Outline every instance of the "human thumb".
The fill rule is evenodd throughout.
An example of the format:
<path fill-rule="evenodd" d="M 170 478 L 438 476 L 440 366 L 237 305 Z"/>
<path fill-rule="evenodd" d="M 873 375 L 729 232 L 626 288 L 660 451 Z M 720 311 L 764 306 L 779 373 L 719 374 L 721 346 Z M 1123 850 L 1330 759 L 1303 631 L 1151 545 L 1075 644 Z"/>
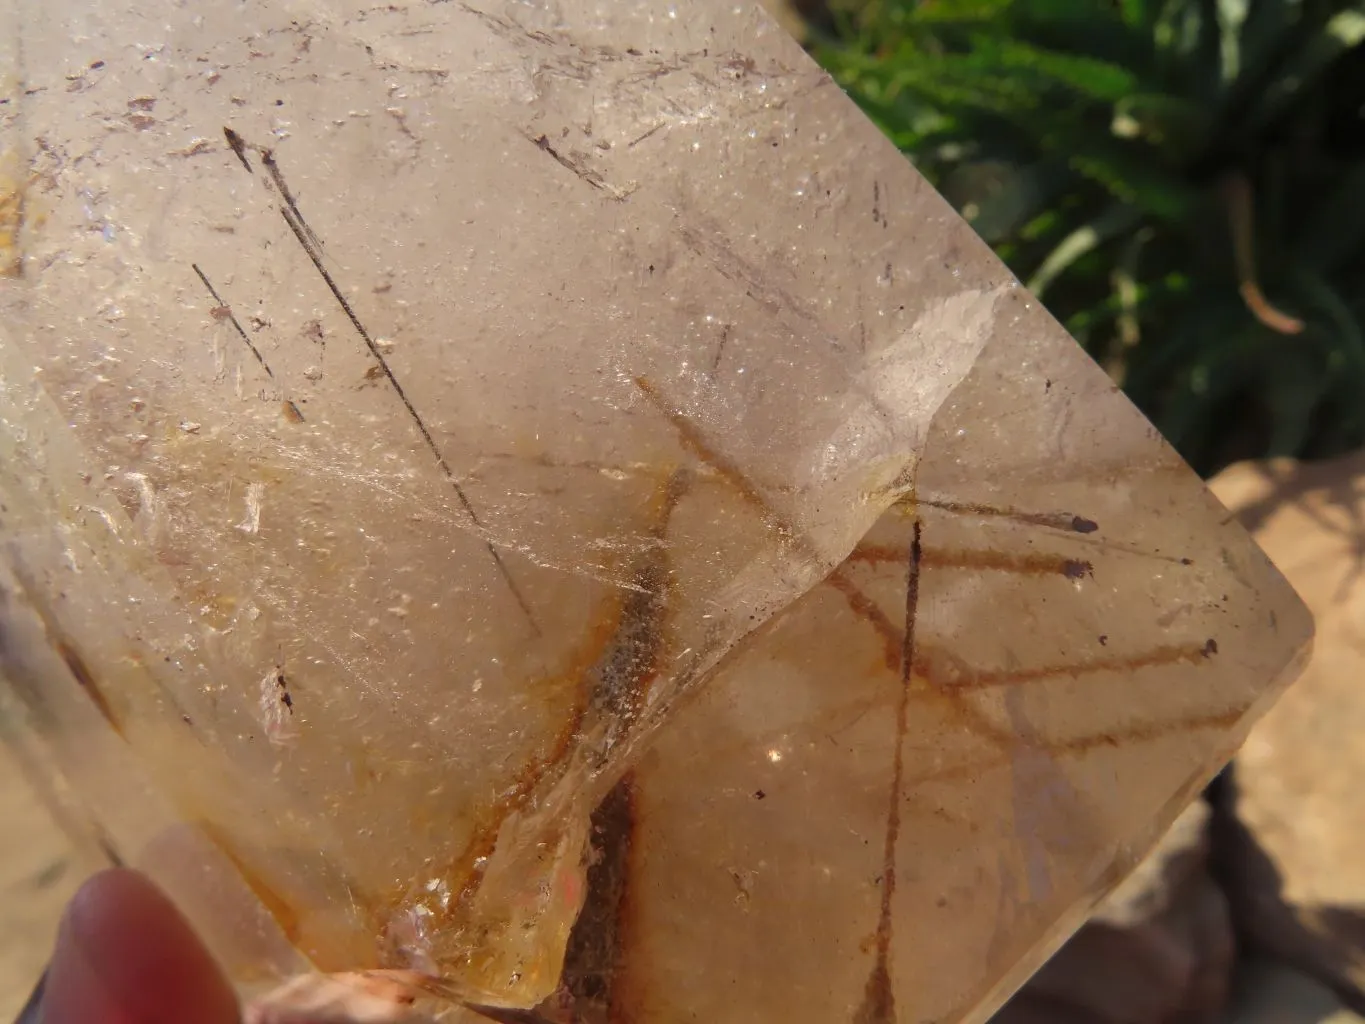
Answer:
<path fill-rule="evenodd" d="M 84 884 L 71 901 L 60 924 L 55 951 L 47 973 L 41 1013 L 42 1024 L 238 1024 L 240 1018 L 236 996 L 209 953 L 171 901 L 144 876 L 128 869 L 114 869 L 98 874 Z"/>

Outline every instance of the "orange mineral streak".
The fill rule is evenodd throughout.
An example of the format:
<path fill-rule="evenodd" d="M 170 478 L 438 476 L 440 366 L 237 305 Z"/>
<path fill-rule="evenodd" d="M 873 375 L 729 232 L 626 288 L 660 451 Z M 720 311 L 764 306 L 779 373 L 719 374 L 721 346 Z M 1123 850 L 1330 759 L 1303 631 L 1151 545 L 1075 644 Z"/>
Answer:
<path fill-rule="evenodd" d="M 1158 648 L 1135 656 L 1091 659 L 1006 673 L 977 671 L 944 649 L 923 643 L 917 645 L 911 683 L 910 702 L 938 707 L 971 734 L 988 742 L 995 753 L 929 771 L 906 779 L 909 784 L 971 777 L 1008 762 L 1021 740 L 1009 729 L 992 721 L 972 703 L 971 693 L 978 690 L 1098 672 L 1130 673 L 1137 670 L 1175 664 L 1200 664 L 1212 656 L 1208 645 Z M 1056 757 L 1078 757 L 1098 748 L 1117 747 L 1183 733 L 1230 729 L 1248 712 L 1245 706 L 1200 711 L 1177 719 L 1134 723 L 1124 728 L 1070 737 L 1047 737 L 1044 749 Z M 844 596 L 851 610 L 876 632 L 883 648 L 884 673 L 895 674 L 902 643 L 901 631 L 877 604 L 848 575 L 846 563 L 824 582 Z M 896 693 L 890 686 L 861 712 L 888 708 L 896 700 Z M 931 553 L 925 550 L 924 563 L 932 563 Z"/>
<path fill-rule="evenodd" d="M 1138 654 L 1080 658 L 1072 662 L 1005 671 L 976 669 L 952 652 L 927 642 L 917 643 L 910 684 L 911 701 L 928 703 L 948 712 L 961 727 L 1006 754 L 1019 745 L 1019 738 L 1006 726 L 993 722 L 971 701 L 973 692 L 1048 680 L 1102 673 L 1130 674 L 1139 670 L 1179 664 L 1201 665 L 1217 651 L 1216 645 L 1210 642 L 1159 647 Z M 896 672 L 903 641 L 902 631 L 852 577 L 851 567 L 860 564 L 887 564 L 905 561 L 905 550 L 889 545 L 863 545 L 824 581 L 845 598 L 851 611 L 871 627 L 881 642 L 885 671 Z M 1085 563 L 1047 555 L 998 556 L 992 552 L 963 552 L 937 551 L 925 545 L 921 565 L 938 569 L 983 568 L 1034 575 L 1056 573 L 1076 579 Z M 1200 715 L 1163 726 L 1169 732 L 1233 723 L 1245 709 Z M 1075 753 L 1118 742 L 1102 736 L 1064 741 L 1048 748 L 1054 753 Z M 1149 738 L 1140 727 L 1130 739 Z M 885 702 L 893 700 L 889 690 Z"/>
<path fill-rule="evenodd" d="M 25 189 L 16 182 L 0 179 L 0 277 L 20 278 L 23 269 L 21 239 L 26 219 Z"/>
<path fill-rule="evenodd" d="M 833 570 L 824 583 L 836 590 L 843 596 L 852 612 L 872 626 L 882 643 L 883 662 L 887 671 L 896 671 L 900 661 L 902 641 L 899 628 L 893 624 L 877 603 L 860 589 L 848 573 L 846 565 Z"/>
<path fill-rule="evenodd" d="M 199 827 L 208 836 L 231 863 L 248 887 L 279 926 L 287 939 L 304 953 L 309 954 L 308 945 L 302 921 L 293 908 L 295 903 L 278 892 L 262 877 L 235 848 L 233 844 L 221 830 L 208 823 L 200 823 Z"/>
<path fill-rule="evenodd" d="M 926 671 L 926 661 L 917 655 L 910 669 L 906 682 L 911 702 L 926 701 L 943 709 L 965 729 L 988 741 L 999 750 L 1009 751 L 1018 741 L 1009 730 L 992 722 L 958 692 L 943 689 Z M 824 581 L 843 596 L 852 612 L 870 625 L 881 640 L 885 672 L 899 675 L 904 641 L 903 629 L 892 621 L 875 601 L 865 593 L 849 575 L 848 565 L 856 560 L 851 558 Z M 926 547 L 922 556 L 922 564 L 931 564 L 931 552 Z M 886 701 L 894 700 L 894 691 L 888 688 Z M 906 555 L 903 548 L 898 559 L 904 563 Z"/>
<path fill-rule="evenodd" d="M 492 802 L 480 808 L 474 819 L 471 841 L 443 872 L 438 872 L 458 895 L 446 911 L 437 910 L 433 916 L 437 925 L 443 927 L 459 918 L 477 890 L 481 876 L 476 864 L 493 853 L 500 829 L 509 816 L 524 805 L 529 795 L 547 780 L 561 775 L 567 766 L 587 710 L 589 669 L 603 657 L 619 628 L 624 601 L 620 591 L 616 591 L 599 605 L 590 629 L 573 649 L 560 672 L 539 682 L 535 689 L 555 692 L 574 691 L 573 700 L 560 726 L 542 755 L 525 764 L 508 787 Z M 406 886 L 390 895 L 395 909 L 405 902 L 409 894 Z"/>
<path fill-rule="evenodd" d="M 616 588 L 600 606 L 588 632 L 573 650 L 562 671 L 533 685 L 534 692 L 573 692 L 573 699 L 561 724 L 542 755 L 524 765 L 510 786 L 493 802 L 480 809 L 475 820 L 472 840 L 442 875 L 457 895 L 447 910 L 434 912 L 432 922 L 441 927 L 458 923 L 477 893 L 482 876 L 479 865 L 494 852 L 500 831 L 509 817 L 527 804 L 529 796 L 552 787 L 566 772 L 579 745 L 592 702 L 596 670 L 610 655 L 613 646 L 622 642 L 633 624 L 628 620 L 632 594 Z M 670 516 L 689 487 L 690 475 L 677 470 L 661 474 L 647 511 L 651 534 L 662 543 Z M 631 691 L 625 702 L 638 709 L 658 673 L 662 660 L 662 622 L 650 626 L 655 636 L 651 657 L 629 681 Z M 645 553 L 636 583 L 645 588 L 668 587 L 668 576 L 662 548 L 658 554 Z M 400 907 L 410 894 L 406 888 L 391 897 L 394 908 Z"/>
<path fill-rule="evenodd" d="M 804 548 L 808 547 L 808 542 L 793 529 L 737 464 L 712 445 L 697 425 L 667 399 L 655 385 L 646 378 L 636 377 L 635 384 L 648 400 L 674 427 L 685 449 L 718 474 L 749 504 L 761 513 L 765 523 L 775 534 Z"/>
<path fill-rule="evenodd" d="M 954 568 L 995 570 L 1023 575 L 1043 576 L 1056 573 L 1073 579 L 1092 573 L 1094 568 L 1089 562 L 1061 556 L 1038 553 L 1012 553 L 1004 551 L 980 550 L 949 551 L 941 550 L 925 550 L 923 563 L 926 568 Z M 873 564 L 904 561 L 904 550 L 888 545 L 860 545 L 849 555 L 848 562 Z"/>

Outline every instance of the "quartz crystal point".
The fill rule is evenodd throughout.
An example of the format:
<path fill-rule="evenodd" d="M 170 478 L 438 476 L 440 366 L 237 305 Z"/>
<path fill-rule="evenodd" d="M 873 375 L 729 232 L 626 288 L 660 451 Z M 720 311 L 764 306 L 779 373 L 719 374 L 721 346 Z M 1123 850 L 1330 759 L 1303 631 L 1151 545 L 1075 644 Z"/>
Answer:
<path fill-rule="evenodd" d="M 1217 767 L 1303 660 L 1311 623 L 1292 591 L 1194 476 L 932 189 L 757 6 L 717 2 L 289 2 L 244 5 L 10 0 L 0 12 L 0 661 L 18 741 L 74 835 L 93 849 L 145 866 L 179 899 L 240 985 L 265 986 L 301 971 L 417 971 L 465 1013 L 514 1020 L 904 1023 L 980 1019 L 1063 938 Z"/>

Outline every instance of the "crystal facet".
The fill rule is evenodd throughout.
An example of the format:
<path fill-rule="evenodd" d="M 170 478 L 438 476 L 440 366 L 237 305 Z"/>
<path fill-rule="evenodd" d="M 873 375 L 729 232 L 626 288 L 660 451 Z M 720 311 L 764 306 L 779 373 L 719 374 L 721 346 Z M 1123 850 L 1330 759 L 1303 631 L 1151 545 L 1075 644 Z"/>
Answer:
<path fill-rule="evenodd" d="M 10 5 L 1 16 L 0 209 L 0 472 L 4 672 L 31 718 L 28 753 L 67 780 L 74 830 L 154 871 L 246 988 L 305 970 L 418 972 L 455 1001 L 586 1021 L 953 1020 L 989 1013 L 1159 834 L 1301 663 L 1311 624 L 1292 592 L 1200 483 L 969 229 L 757 6 L 722 3 L 290 3 L 232 8 L 59 2 Z"/>

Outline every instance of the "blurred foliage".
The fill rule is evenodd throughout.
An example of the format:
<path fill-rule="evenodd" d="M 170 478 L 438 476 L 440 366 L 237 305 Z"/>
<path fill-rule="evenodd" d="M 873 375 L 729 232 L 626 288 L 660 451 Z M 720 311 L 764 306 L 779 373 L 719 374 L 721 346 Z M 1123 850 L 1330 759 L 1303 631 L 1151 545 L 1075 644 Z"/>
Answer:
<path fill-rule="evenodd" d="M 965 216 L 1198 470 L 1208 474 L 1234 458 L 1269 454 L 1314 457 L 1365 443 L 1365 0 L 832 0 L 808 41 L 814 55 Z"/>

